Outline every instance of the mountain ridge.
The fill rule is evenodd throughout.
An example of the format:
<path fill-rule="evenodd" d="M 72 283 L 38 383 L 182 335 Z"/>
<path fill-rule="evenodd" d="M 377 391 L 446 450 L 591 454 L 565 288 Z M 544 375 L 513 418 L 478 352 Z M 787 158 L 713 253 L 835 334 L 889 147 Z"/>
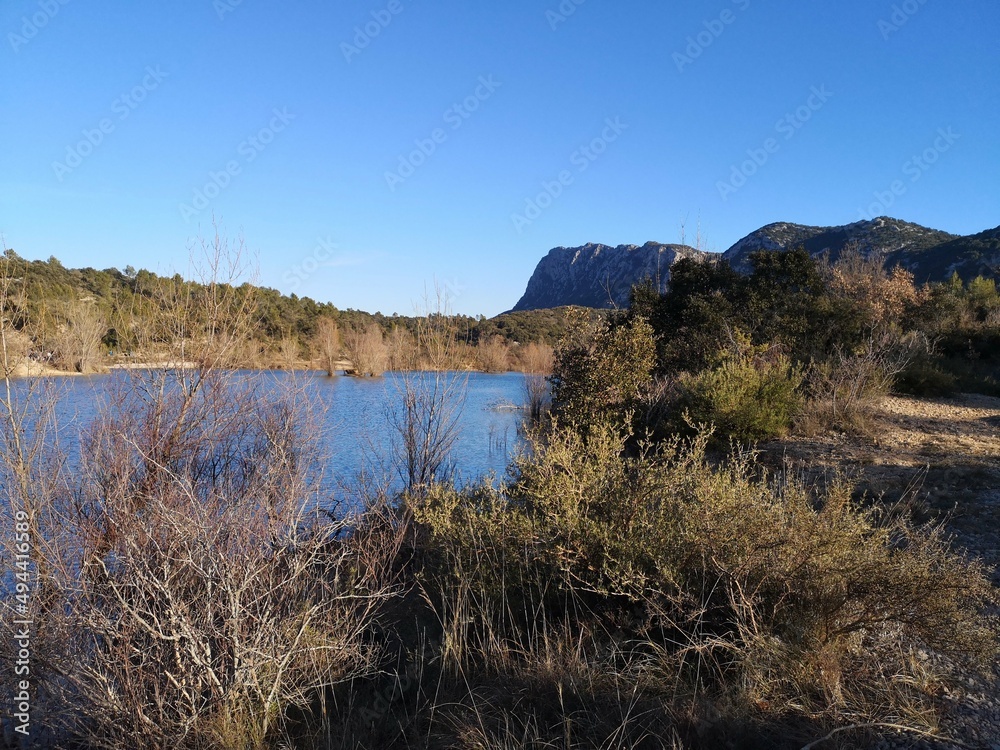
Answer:
<path fill-rule="evenodd" d="M 889 217 L 880 217 L 844 225 L 823 227 L 775 221 L 746 235 L 723 253 L 710 253 L 687 246 L 650 242 L 640 245 L 609 245 L 590 243 L 581 246 L 552 248 L 538 263 L 514 311 L 573 305 L 602 308 L 626 307 L 631 286 L 647 279 L 657 280 L 661 292 L 667 288 L 670 267 L 683 256 L 701 259 L 722 258 L 743 274 L 750 270 L 749 255 L 760 250 L 785 251 L 802 246 L 814 257 L 827 255 L 834 261 L 847 246 L 856 245 L 864 255 L 881 254 L 888 267 L 901 266 L 912 273 L 916 283 L 944 281 L 956 271 L 965 281 L 979 275 L 1000 277 L 1000 227 L 962 236 Z"/>

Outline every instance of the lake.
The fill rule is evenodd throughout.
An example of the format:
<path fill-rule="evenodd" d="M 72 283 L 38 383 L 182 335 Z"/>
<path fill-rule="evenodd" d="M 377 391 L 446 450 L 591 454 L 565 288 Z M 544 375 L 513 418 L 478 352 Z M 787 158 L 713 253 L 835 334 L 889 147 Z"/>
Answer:
<path fill-rule="evenodd" d="M 279 390 L 286 385 L 300 386 L 318 406 L 319 438 L 327 458 L 323 482 L 324 489 L 339 494 L 339 490 L 355 481 L 362 467 L 380 477 L 391 476 L 398 487 L 398 479 L 391 465 L 392 447 L 395 435 L 389 415 L 403 403 L 403 383 L 431 383 L 435 373 L 389 373 L 380 378 L 327 377 L 324 373 L 268 371 L 261 373 L 240 373 L 246 377 L 259 376 Z M 439 375 L 454 380 L 465 397 L 458 418 L 458 436 L 452 455 L 458 484 L 467 484 L 491 473 L 502 476 L 513 453 L 519 446 L 518 428 L 524 417 L 524 375 L 520 373 L 491 374 L 462 372 Z M 143 377 L 123 370 L 111 374 L 47 379 L 41 386 L 45 398 L 56 397 L 62 445 L 72 457 L 80 430 L 92 421 L 121 378 Z M 15 381 L 15 390 L 23 393 L 29 381 Z"/>

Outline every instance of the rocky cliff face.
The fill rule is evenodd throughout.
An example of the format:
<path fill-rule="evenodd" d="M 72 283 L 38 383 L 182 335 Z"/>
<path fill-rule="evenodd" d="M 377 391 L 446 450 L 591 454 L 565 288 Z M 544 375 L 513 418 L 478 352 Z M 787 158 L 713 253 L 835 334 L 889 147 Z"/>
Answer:
<path fill-rule="evenodd" d="M 538 264 L 528 283 L 526 291 L 513 311 L 549 308 L 566 305 L 575 305 L 600 308 L 627 307 L 632 286 L 650 278 L 664 291 L 669 280 L 669 271 L 674 262 L 683 257 L 703 258 L 707 255 L 687 246 L 649 242 L 642 246 L 626 245 L 615 247 L 598 244 L 589 244 L 576 248 L 559 247 L 551 250 Z"/>
<path fill-rule="evenodd" d="M 741 239 L 721 256 L 742 273 L 750 270 L 749 255 L 758 250 L 784 251 L 802 246 L 813 256 L 828 254 L 833 261 L 851 244 L 856 244 L 866 254 L 876 252 L 882 254 L 888 267 L 900 265 L 912 272 L 917 283 L 944 281 L 956 271 L 965 281 L 979 275 L 1000 277 L 1000 227 L 970 236 L 961 236 L 886 217 L 843 226 L 819 227 L 787 223 L 770 224 Z M 601 308 L 628 306 L 630 287 L 646 279 L 658 280 L 660 289 L 665 290 L 671 266 L 680 258 L 689 257 L 700 259 L 720 256 L 707 254 L 686 246 L 649 242 L 642 246 L 626 245 L 614 247 L 592 243 L 576 248 L 555 247 L 540 261 L 514 310 L 540 309 L 566 305 L 576 305 Z"/>

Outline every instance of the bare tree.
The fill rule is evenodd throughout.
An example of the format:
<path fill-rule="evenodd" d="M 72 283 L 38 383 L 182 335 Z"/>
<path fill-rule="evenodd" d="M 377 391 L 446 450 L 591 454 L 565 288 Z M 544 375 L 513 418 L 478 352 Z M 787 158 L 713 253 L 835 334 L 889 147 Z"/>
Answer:
<path fill-rule="evenodd" d="M 373 322 L 361 328 L 348 330 L 344 336 L 344 348 L 352 367 L 349 373 L 354 375 L 375 377 L 382 375 L 387 368 L 389 352 L 381 328 Z"/>
<path fill-rule="evenodd" d="M 290 334 L 286 334 L 279 343 L 278 352 L 279 363 L 282 369 L 289 370 L 295 370 L 299 364 L 301 351 L 301 347 L 299 341 Z"/>
<path fill-rule="evenodd" d="M 192 377 L 180 380 L 195 388 L 201 372 L 240 365 L 260 324 L 255 310 L 257 295 L 251 263 L 242 238 L 232 243 L 216 229 L 213 237 L 192 248 L 187 281 L 178 274 L 151 280 L 137 290 L 134 307 L 121 311 L 115 326 L 139 359 L 178 371 L 186 369 Z"/>
<path fill-rule="evenodd" d="M 337 367 L 341 354 L 341 339 L 339 329 L 335 321 L 327 317 L 321 317 L 317 323 L 314 344 L 319 355 L 321 366 L 330 376 L 335 375 L 339 368 Z"/>
<path fill-rule="evenodd" d="M 492 373 L 507 372 L 509 364 L 509 351 L 505 340 L 500 335 L 494 335 L 479 341 L 476 351 L 478 368 L 484 372 Z"/>
<path fill-rule="evenodd" d="M 433 295 L 425 292 L 422 308 L 417 310 L 416 343 L 421 356 L 421 367 L 426 370 L 435 371 L 459 370 L 464 365 L 461 355 L 463 347 L 458 340 L 458 326 L 450 308 L 450 301 L 446 292 L 441 286 L 435 284 Z"/>
<path fill-rule="evenodd" d="M 395 372 L 409 371 L 418 369 L 420 357 L 416 341 L 409 331 L 398 325 L 394 325 L 389 334 L 387 343 L 389 348 L 389 368 Z"/>
<path fill-rule="evenodd" d="M 90 373 L 101 369 L 101 359 L 102 341 L 108 330 L 107 322 L 93 300 L 76 300 L 67 308 L 58 346 L 60 363 L 66 368 L 81 373 Z"/>
<path fill-rule="evenodd" d="M 394 463 L 408 493 L 425 494 L 434 483 L 452 481 L 455 468 L 451 461 L 451 453 L 460 434 L 459 420 L 464 407 L 468 381 L 468 373 L 446 369 L 456 361 L 456 332 L 453 318 L 449 313 L 447 296 L 438 288 L 433 309 L 425 299 L 426 313 L 419 319 L 417 340 L 426 356 L 430 371 L 405 373 L 394 378 L 398 399 L 387 407 L 388 419 L 396 438 L 393 448 Z"/>

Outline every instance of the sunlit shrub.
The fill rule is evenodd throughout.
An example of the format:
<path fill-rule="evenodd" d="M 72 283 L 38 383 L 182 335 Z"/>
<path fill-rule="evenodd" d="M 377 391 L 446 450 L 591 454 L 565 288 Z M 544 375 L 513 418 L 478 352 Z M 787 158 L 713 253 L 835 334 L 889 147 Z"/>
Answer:
<path fill-rule="evenodd" d="M 745 337 L 737 335 L 731 347 L 719 353 L 714 366 L 695 374 L 682 374 L 678 381 L 679 397 L 678 408 L 688 421 L 697 424 L 713 424 L 719 436 L 740 441 L 757 441 L 785 435 L 804 402 L 799 391 L 803 379 L 802 371 L 793 365 L 787 355 L 774 348 L 752 346 Z"/>

